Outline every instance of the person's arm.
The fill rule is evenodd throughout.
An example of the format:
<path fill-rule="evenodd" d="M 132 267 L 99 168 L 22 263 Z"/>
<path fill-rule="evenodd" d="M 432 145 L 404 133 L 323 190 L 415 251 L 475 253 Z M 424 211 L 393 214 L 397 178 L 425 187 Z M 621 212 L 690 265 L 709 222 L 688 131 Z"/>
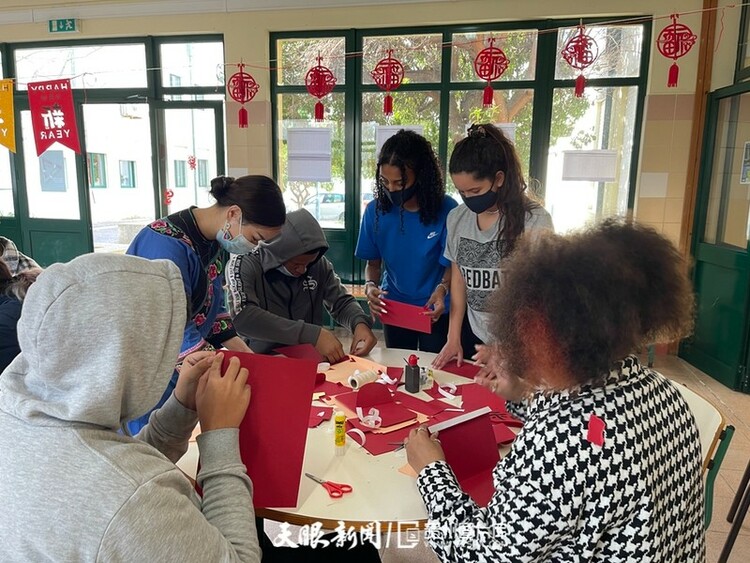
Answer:
<path fill-rule="evenodd" d="M 237 336 L 231 338 L 222 342 L 222 346 L 229 350 L 241 352 L 246 352 L 251 353 L 253 352 L 242 339 Z"/>
<path fill-rule="evenodd" d="M 263 272 L 259 263 L 250 256 L 244 256 L 235 261 L 227 276 L 229 290 L 230 310 L 233 315 L 233 324 L 239 335 L 250 340 L 258 340 L 288 345 L 307 343 L 315 345 L 320 335 L 321 327 L 299 320 L 289 319 L 266 310 L 261 305 L 257 288 L 263 285 Z"/>
<path fill-rule="evenodd" d="M 463 361 L 463 350 L 461 344 L 461 333 L 463 321 L 466 310 L 466 289 L 463 277 L 457 264 L 453 263 L 451 271 L 451 285 L 450 302 L 449 325 L 447 341 L 445 345 L 433 362 L 433 367 L 439 369 L 454 358 L 459 366 Z"/>
<path fill-rule="evenodd" d="M 335 322 L 342 326 L 346 327 L 353 333 L 358 324 L 364 323 L 368 326 L 372 326 L 371 320 L 354 298 L 341 283 L 340 279 L 327 259 L 323 256 L 314 269 L 319 275 L 319 281 L 323 286 L 323 303 Z"/>

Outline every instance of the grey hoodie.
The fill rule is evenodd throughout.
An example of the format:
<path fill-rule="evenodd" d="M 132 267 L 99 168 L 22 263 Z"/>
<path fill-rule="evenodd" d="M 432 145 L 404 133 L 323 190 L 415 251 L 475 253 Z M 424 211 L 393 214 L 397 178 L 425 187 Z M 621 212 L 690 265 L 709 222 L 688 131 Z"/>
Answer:
<path fill-rule="evenodd" d="M 198 437 L 202 466 L 198 479 L 205 493 L 202 501 L 174 463 L 186 450 L 189 436 L 197 421 L 196 412 L 186 409 L 172 396 L 135 439 L 117 433 L 124 423 L 149 411 L 158 401 L 174 369 L 186 320 L 186 300 L 180 270 L 167 260 L 150 261 L 130 256 L 89 254 L 48 268 L 28 291 L 18 328 L 21 353 L 0 376 L 0 493 L 3 508 L 0 517 L 0 561 L 260 561 L 250 482 L 240 461 L 237 429 L 210 431 Z"/>
<path fill-rule="evenodd" d="M 307 343 L 315 345 L 321 330 L 324 305 L 335 321 L 353 331 L 357 324 L 364 323 L 371 327 L 371 320 L 354 298 L 342 285 L 331 264 L 323 255 L 329 247 L 324 234 L 316 219 L 306 210 L 302 209 L 288 213 L 280 237 L 267 244 L 261 244 L 254 253 L 246 255 L 232 255 L 227 266 L 226 276 L 229 292 L 229 310 L 235 329 L 255 352 L 267 353 L 279 346 Z M 297 278 L 289 277 L 277 269 L 289 259 L 320 249 L 319 258 L 309 266 L 306 273 Z"/>

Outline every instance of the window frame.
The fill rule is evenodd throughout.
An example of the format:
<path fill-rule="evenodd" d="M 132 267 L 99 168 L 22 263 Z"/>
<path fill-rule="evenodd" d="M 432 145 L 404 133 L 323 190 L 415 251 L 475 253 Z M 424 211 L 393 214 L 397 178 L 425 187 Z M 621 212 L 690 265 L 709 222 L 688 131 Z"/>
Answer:
<path fill-rule="evenodd" d="M 477 24 L 462 24 L 446 26 L 418 26 L 338 30 L 290 31 L 269 33 L 271 74 L 272 166 L 274 177 L 278 178 L 279 168 L 278 136 L 279 132 L 278 97 L 285 93 L 307 93 L 305 85 L 280 85 L 276 69 L 279 52 L 278 45 L 279 40 L 344 37 L 345 53 L 363 53 L 364 39 L 370 37 L 400 35 L 442 34 L 441 82 L 412 83 L 400 85 L 398 92 L 438 91 L 440 97 L 439 138 L 436 153 L 443 170 L 447 170 L 450 120 L 450 94 L 455 91 L 482 90 L 487 84 L 483 82 L 451 82 L 452 38 L 453 34 L 537 30 L 537 50 L 533 80 L 496 81 L 491 84 L 495 90 L 529 89 L 533 91 L 532 126 L 529 157 L 529 177 L 544 181 L 547 176 L 548 151 L 551 134 L 552 103 L 554 91 L 559 88 L 574 88 L 576 79 L 555 79 L 558 29 L 580 25 L 626 25 L 625 16 L 552 20 L 525 20 Z M 345 148 L 344 183 L 346 196 L 345 211 L 345 229 L 324 229 L 332 247 L 340 242 L 344 245 L 342 256 L 353 256 L 360 225 L 360 205 L 363 188 L 360 181 L 362 134 L 362 99 L 364 93 L 381 92 L 377 85 L 363 83 L 362 57 L 348 57 L 345 63 L 346 84 L 334 86 L 333 92 L 344 92 L 344 140 Z M 633 24 L 643 28 L 639 71 L 636 77 L 586 79 L 588 87 L 637 87 L 636 122 L 634 126 L 627 201 L 628 211 L 634 210 L 637 176 L 651 48 L 652 22 L 638 20 L 635 14 Z M 361 283 L 364 279 L 364 264 L 352 257 L 352 263 L 341 264 L 340 275 L 346 281 Z"/>
<path fill-rule="evenodd" d="M 120 159 L 118 163 L 119 167 L 120 177 L 120 189 L 132 189 L 137 187 L 136 161 L 132 160 L 126 160 Z M 128 170 L 128 175 L 131 181 L 128 185 L 123 182 L 123 176 L 122 172 L 123 168 L 123 164 L 125 164 Z"/>
<path fill-rule="evenodd" d="M 87 159 L 89 183 L 89 187 L 93 189 L 103 189 L 107 188 L 107 161 L 106 154 L 102 153 L 87 153 Z M 95 163 L 99 168 L 99 180 L 95 179 L 94 169 Z"/>

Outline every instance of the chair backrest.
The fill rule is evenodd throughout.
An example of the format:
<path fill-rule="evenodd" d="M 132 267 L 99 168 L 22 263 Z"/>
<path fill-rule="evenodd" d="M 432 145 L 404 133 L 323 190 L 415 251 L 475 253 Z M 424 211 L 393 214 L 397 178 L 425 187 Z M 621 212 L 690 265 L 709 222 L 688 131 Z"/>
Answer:
<path fill-rule="evenodd" d="M 699 431 L 703 457 L 703 470 L 705 471 L 707 465 L 713 454 L 719 439 L 721 433 L 725 426 L 725 421 L 720 411 L 715 407 L 708 400 L 681 384 L 673 381 L 672 382 L 682 395 L 688 404 L 695 418 Z"/>

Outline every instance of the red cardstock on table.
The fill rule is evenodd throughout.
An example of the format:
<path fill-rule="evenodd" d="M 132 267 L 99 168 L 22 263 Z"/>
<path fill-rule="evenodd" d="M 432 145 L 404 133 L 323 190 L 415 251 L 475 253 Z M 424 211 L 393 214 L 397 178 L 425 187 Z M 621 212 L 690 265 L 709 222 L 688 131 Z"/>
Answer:
<path fill-rule="evenodd" d="M 226 369 L 231 357 L 238 357 L 243 368 L 249 369 L 248 383 L 252 390 L 251 402 L 239 429 L 240 452 L 242 460 L 253 483 L 253 503 L 256 508 L 273 507 L 296 507 L 310 415 L 310 404 L 317 368 L 317 361 L 293 359 L 240 352 L 222 351 L 224 358 L 222 369 Z"/>
<path fill-rule="evenodd" d="M 416 415 L 408 409 L 396 403 L 393 396 L 386 386 L 378 383 L 370 383 L 363 386 L 357 391 L 336 396 L 335 400 L 351 411 L 356 412 L 357 407 L 361 407 L 364 415 L 368 415 L 371 408 L 376 408 L 379 412 L 378 416 L 382 418 L 381 427 L 388 427 L 414 419 Z"/>
<path fill-rule="evenodd" d="M 330 420 L 332 417 L 333 407 L 317 406 L 311 406 L 308 424 L 308 428 L 314 428 L 321 424 L 324 421 Z"/>
<path fill-rule="evenodd" d="M 324 381 L 315 385 L 314 390 L 315 393 L 319 393 L 321 392 L 330 397 L 332 397 L 344 393 L 351 392 L 351 388 L 346 386 L 341 383 L 337 383 L 326 381 Z"/>
<path fill-rule="evenodd" d="M 516 435 L 509 427 L 502 423 L 493 424 L 493 430 L 496 441 L 498 445 L 508 445 L 514 441 Z"/>
<path fill-rule="evenodd" d="M 396 301 L 389 299 L 384 299 L 387 312 L 380 315 L 380 319 L 383 324 L 405 328 L 424 333 L 430 334 L 432 330 L 432 321 L 425 308 Z"/>
<path fill-rule="evenodd" d="M 506 400 L 481 385 L 472 383 L 463 385 L 462 401 L 462 407 L 468 411 L 472 411 L 485 406 L 489 406 L 492 410 L 491 421 L 494 423 L 502 423 L 507 426 L 519 428 L 523 426 L 522 422 L 516 419 L 507 411 L 506 404 Z"/>
<path fill-rule="evenodd" d="M 499 454 L 489 415 L 483 415 L 439 432 L 439 437 L 447 463 L 451 466 L 462 489 L 467 493 L 481 506 L 486 506 L 494 493 L 494 488 L 492 480 L 492 471 L 499 460 Z"/>
<path fill-rule="evenodd" d="M 470 379 L 473 379 L 480 370 L 481 367 L 471 363 L 464 361 L 461 366 L 458 366 L 456 360 L 452 360 L 439 369 L 444 371 Z"/>
<path fill-rule="evenodd" d="M 418 427 L 418 423 L 413 424 L 398 430 L 384 434 L 378 434 L 370 432 L 365 433 L 366 439 L 365 443 L 363 447 L 371 454 L 375 456 L 394 451 L 398 446 L 393 444 L 397 442 L 402 442 L 409 434 L 413 429 Z M 353 421 L 347 421 L 347 431 L 348 439 L 359 444 L 361 443 L 361 437 L 348 431 L 355 427 L 351 422 Z"/>
<path fill-rule="evenodd" d="M 288 358 L 314 360 L 318 363 L 325 361 L 325 359 L 312 344 L 307 343 L 302 344 L 279 347 L 273 350 L 273 352 L 284 355 Z M 350 356 L 343 356 L 337 363 L 348 360 Z"/>
<path fill-rule="evenodd" d="M 398 391 L 394 397 L 397 403 L 400 404 L 408 409 L 431 417 L 445 410 L 449 405 L 440 401 L 425 401 L 418 398 L 407 392 Z"/>
<path fill-rule="evenodd" d="M 395 367 L 389 366 L 386 371 L 386 375 L 390 378 L 395 380 L 400 381 L 403 375 L 403 367 Z"/>
<path fill-rule="evenodd" d="M 439 391 L 440 385 L 436 382 L 434 382 L 432 387 L 424 392 L 436 399 L 447 399 Z M 462 389 L 465 385 L 456 385 L 456 390 L 452 393 L 456 396 L 462 396 Z M 445 390 L 448 391 L 448 389 Z"/>

